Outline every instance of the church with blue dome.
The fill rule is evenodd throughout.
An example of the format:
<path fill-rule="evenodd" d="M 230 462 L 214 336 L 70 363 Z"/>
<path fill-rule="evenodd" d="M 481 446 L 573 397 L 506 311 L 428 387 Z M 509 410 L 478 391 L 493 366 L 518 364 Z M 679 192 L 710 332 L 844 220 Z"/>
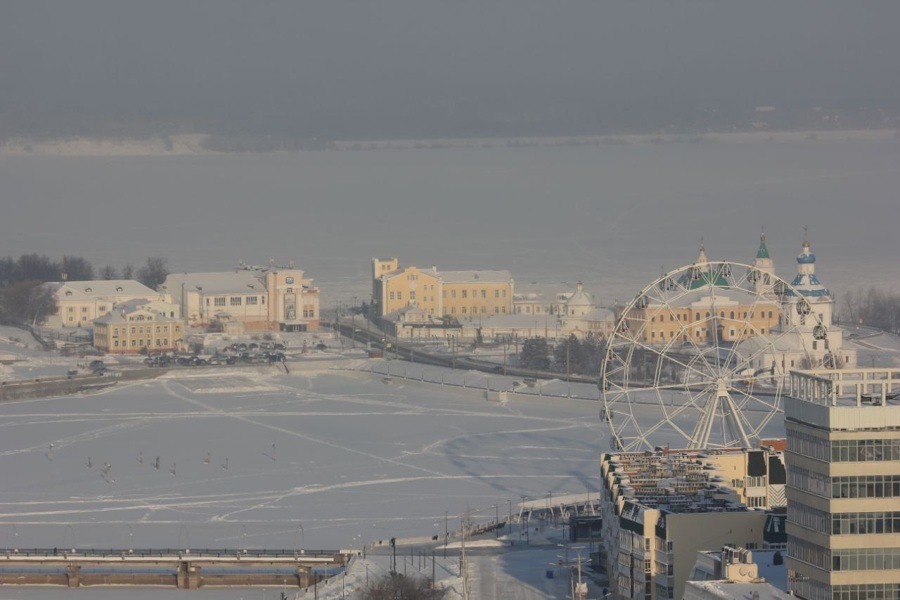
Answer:
<path fill-rule="evenodd" d="M 759 360 L 757 366 L 762 367 L 773 365 L 776 371 L 786 372 L 792 369 L 815 368 L 838 368 L 855 367 L 857 360 L 856 349 L 843 346 L 843 329 L 834 324 L 834 296 L 820 281 L 816 274 L 816 256 L 812 251 L 807 230 L 800 251 L 796 258 L 797 272 L 788 286 L 779 285 L 774 275 L 774 264 L 769 252 L 764 233 L 760 239 L 760 246 L 753 264 L 762 274 L 758 281 L 758 292 L 780 297 L 781 306 L 779 328 L 784 334 L 775 337 L 774 348 Z"/>

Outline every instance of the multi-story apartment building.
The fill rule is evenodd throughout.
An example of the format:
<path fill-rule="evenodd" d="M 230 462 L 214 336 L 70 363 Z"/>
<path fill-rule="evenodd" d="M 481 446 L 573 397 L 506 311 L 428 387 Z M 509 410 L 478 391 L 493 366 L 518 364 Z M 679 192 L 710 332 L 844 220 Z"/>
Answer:
<path fill-rule="evenodd" d="M 690 450 L 604 454 L 601 464 L 602 484 L 600 501 L 603 535 L 600 562 L 606 569 L 615 598 L 634 600 L 663 600 L 682 597 L 698 551 L 716 549 L 726 545 L 737 545 L 747 548 L 775 547 L 783 544 L 783 515 L 749 508 L 740 501 L 740 495 L 731 486 L 731 479 L 745 481 L 749 473 L 734 471 L 736 467 L 757 463 L 765 469 L 756 484 L 770 485 L 769 467 L 777 463 L 768 459 L 779 455 L 773 450 L 750 451 L 735 449 L 705 452 Z M 758 451 L 759 457 L 741 456 Z M 727 481 L 719 472 L 729 473 Z"/>
<path fill-rule="evenodd" d="M 509 270 L 438 271 L 436 267 L 426 269 L 410 266 L 401 268 L 397 258 L 383 259 L 373 258 L 372 314 L 383 317 L 413 304 L 435 318 L 449 316 L 460 320 L 485 318 L 490 316 L 511 314 L 514 289 L 514 281 Z"/>
<path fill-rule="evenodd" d="M 791 396 L 785 399 L 788 477 L 787 495 L 788 513 L 788 584 L 793 595 L 808 600 L 895 600 L 900 597 L 900 369 L 799 370 L 791 373 Z"/>
<path fill-rule="evenodd" d="M 167 303 L 172 301 L 168 294 L 157 292 L 134 280 L 92 280 L 90 281 L 66 281 L 45 284 L 53 289 L 57 307 L 56 313 L 46 320 L 46 324 L 51 327 L 88 327 L 96 319 L 105 315 L 112 310 L 114 305 L 138 299 L 151 300 Z M 177 313 L 170 317 L 179 317 L 177 305 L 171 309 Z"/>
<path fill-rule="evenodd" d="M 304 272 L 291 266 L 279 267 L 273 264 L 266 267 L 241 265 L 233 271 L 223 272 L 170 274 L 161 288 L 171 294 L 182 308 L 182 312 L 191 326 L 204 326 L 214 321 L 240 323 L 248 330 L 317 331 L 319 324 L 319 289 L 313 285 L 312 280 L 304 277 Z"/>
<path fill-rule="evenodd" d="M 93 321 L 93 344 L 96 349 L 106 353 L 119 354 L 154 353 L 179 350 L 184 346 L 184 321 L 171 315 L 172 311 L 154 309 L 154 303 L 143 300 L 135 300 L 116 305 L 111 311 Z"/>

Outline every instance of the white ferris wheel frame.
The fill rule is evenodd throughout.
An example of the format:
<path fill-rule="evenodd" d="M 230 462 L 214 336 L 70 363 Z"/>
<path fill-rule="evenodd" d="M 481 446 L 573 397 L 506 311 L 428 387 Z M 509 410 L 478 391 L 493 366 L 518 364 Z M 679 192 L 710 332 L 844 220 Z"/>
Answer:
<path fill-rule="evenodd" d="M 611 449 L 625 451 L 651 450 L 657 447 L 683 443 L 682 448 L 751 447 L 761 439 L 763 431 L 782 410 L 782 398 L 787 389 L 789 371 L 784 364 L 776 375 L 774 364 L 766 379 L 770 387 L 755 385 L 756 375 L 745 375 L 755 360 L 760 360 L 768 353 L 784 356 L 777 343 L 789 337 L 803 341 L 801 330 L 814 332 L 815 339 L 826 339 L 826 329 L 806 298 L 787 281 L 750 265 L 728 261 L 711 261 L 687 265 L 664 274 L 642 289 L 623 310 L 609 339 L 601 370 L 601 419 L 609 425 Z M 680 335 L 661 343 L 648 343 L 643 339 L 649 320 L 635 319 L 635 310 L 655 306 L 669 315 L 685 308 L 676 304 L 683 298 L 706 292 L 711 299 L 709 317 L 688 323 L 675 319 Z M 754 297 L 743 317 L 727 318 L 739 331 L 738 340 L 727 345 L 719 340 L 718 323 L 722 318 L 715 305 L 716 295 L 725 297 L 736 292 Z M 778 330 L 769 328 L 763 333 L 751 323 L 755 309 L 762 305 L 776 304 L 779 309 Z M 708 283 L 694 289 L 679 282 L 697 275 L 720 277 L 729 284 L 725 288 Z M 705 322 L 712 333 L 712 344 L 700 345 L 690 333 Z M 640 360 L 642 369 L 653 367 L 652 380 L 638 381 L 634 376 L 634 360 Z M 757 348 L 747 355 L 738 351 L 745 336 L 757 339 Z M 785 318 L 784 311 L 789 308 L 803 315 L 803 325 L 794 318 Z M 667 365 L 671 370 L 673 382 L 663 382 Z M 810 349 L 803 345 L 795 351 L 811 357 Z M 675 381 L 675 368 L 683 370 L 684 378 Z M 757 286 L 764 276 L 770 283 Z M 793 303 L 783 301 L 790 296 L 797 299 Z M 662 443 L 663 432 L 669 438 Z"/>

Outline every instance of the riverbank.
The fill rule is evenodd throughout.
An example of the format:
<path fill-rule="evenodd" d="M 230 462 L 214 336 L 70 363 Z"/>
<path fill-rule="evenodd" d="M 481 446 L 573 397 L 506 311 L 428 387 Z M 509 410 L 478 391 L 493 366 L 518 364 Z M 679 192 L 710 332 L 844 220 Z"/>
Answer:
<path fill-rule="evenodd" d="M 878 130 L 758 131 L 608 135 L 488 138 L 456 138 L 335 141 L 324 146 L 323 150 L 357 150 L 361 151 L 384 150 L 467 148 L 602 146 L 683 143 L 695 144 L 710 143 L 726 143 L 828 141 L 884 141 L 892 139 L 900 140 L 900 132 L 893 129 Z M 15 156 L 80 156 L 91 157 L 114 156 L 173 156 L 222 154 L 208 148 L 206 142 L 212 137 L 208 134 L 195 133 L 145 138 L 97 138 L 79 137 L 60 139 L 37 140 L 26 138 L 12 138 L 0 145 L 0 157 Z"/>

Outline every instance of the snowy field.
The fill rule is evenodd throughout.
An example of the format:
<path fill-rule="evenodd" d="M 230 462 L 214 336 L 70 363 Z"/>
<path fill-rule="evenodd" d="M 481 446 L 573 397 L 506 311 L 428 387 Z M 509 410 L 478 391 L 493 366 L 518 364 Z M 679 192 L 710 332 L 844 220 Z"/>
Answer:
<path fill-rule="evenodd" d="M 504 405 L 438 386 L 395 381 L 387 386 L 378 375 L 326 371 L 292 376 L 233 371 L 212 377 L 190 373 L 121 386 L 93 395 L 0 404 L 0 534 L 4 546 L 109 547 L 351 548 L 396 536 L 443 534 L 446 514 L 451 529 L 458 528 L 458 515 L 471 508 L 477 520 L 493 519 L 492 505 L 553 494 L 582 492 L 596 485 L 598 455 L 605 437 L 594 401 L 519 396 Z"/>

